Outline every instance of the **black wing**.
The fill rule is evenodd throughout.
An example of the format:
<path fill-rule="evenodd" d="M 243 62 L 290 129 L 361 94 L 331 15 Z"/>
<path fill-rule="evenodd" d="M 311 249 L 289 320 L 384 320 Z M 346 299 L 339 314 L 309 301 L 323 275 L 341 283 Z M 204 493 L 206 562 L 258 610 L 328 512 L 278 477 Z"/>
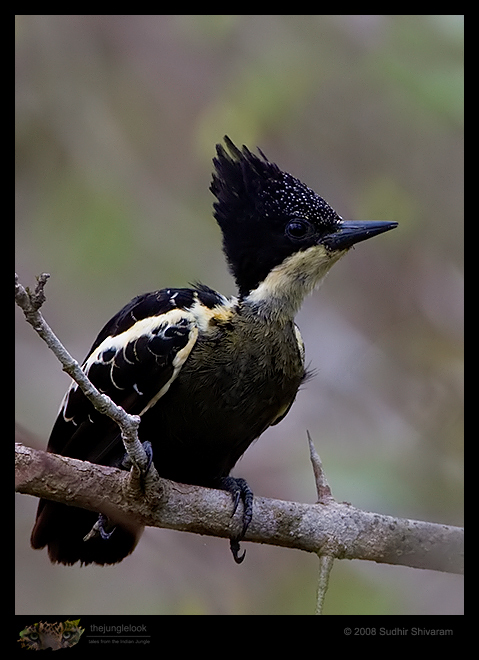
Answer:
<path fill-rule="evenodd" d="M 194 315 L 189 310 L 194 302 L 196 291 L 189 289 L 165 289 L 136 297 L 106 324 L 95 341 L 82 368 L 96 387 L 131 414 L 142 414 L 164 394 L 178 374 L 196 341 L 198 331 Z M 112 464 L 112 455 L 122 451 L 117 427 L 110 419 L 95 411 L 76 383 L 72 384 L 65 396 L 49 440 L 48 451 L 105 464 Z"/>

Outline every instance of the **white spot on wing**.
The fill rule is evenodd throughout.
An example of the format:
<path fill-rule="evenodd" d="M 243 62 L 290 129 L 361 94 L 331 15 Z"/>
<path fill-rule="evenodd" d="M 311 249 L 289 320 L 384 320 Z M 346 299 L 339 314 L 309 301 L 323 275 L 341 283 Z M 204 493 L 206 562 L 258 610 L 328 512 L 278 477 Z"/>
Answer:
<path fill-rule="evenodd" d="M 148 403 L 140 413 L 140 416 L 144 414 L 148 409 L 155 405 L 160 398 L 166 393 L 178 375 L 184 363 L 188 357 L 198 337 L 198 329 L 196 326 L 191 329 L 188 342 L 184 348 L 177 352 L 173 362 L 174 371 L 170 379 Z"/>

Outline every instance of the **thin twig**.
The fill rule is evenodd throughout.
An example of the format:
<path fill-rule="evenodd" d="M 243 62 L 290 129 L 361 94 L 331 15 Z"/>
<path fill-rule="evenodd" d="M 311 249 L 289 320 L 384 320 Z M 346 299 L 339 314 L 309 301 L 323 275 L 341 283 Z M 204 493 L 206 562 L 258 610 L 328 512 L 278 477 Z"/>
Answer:
<path fill-rule="evenodd" d="M 334 557 L 327 555 L 319 555 L 319 564 L 318 587 L 317 592 L 316 615 L 320 615 L 323 613 L 323 609 L 325 597 L 329 584 L 329 578 L 334 562 Z"/>
<path fill-rule="evenodd" d="M 310 458 L 312 465 L 315 478 L 316 486 L 318 497 L 318 503 L 327 504 L 334 500 L 332 493 L 324 472 L 321 460 L 312 441 L 309 431 L 307 431 L 308 445 L 309 443 Z"/>
<path fill-rule="evenodd" d="M 318 504 L 326 505 L 331 504 L 335 501 L 332 495 L 331 489 L 325 475 L 321 459 L 315 448 L 308 430 L 307 435 L 311 461 L 315 478 L 318 500 Z M 329 579 L 334 561 L 334 557 L 328 554 L 322 552 L 318 553 L 319 561 L 316 614 L 318 615 L 322 614 L 324 602 L 329 583 Z"/>
<path fill-rule="evenodd" d="M 33 292 L 26 288 L 19 282 L 17 274 L 15 274 L 15 300 L 17 304 L 23 311 L 27 321 L 45 342 L 61 363 L 64 371 L 74 380 L 97 411 L 108 416 L 120 426 L 122 440 L 135 468 L 134 478 L 138 478 L 139 474 L 146 469 L 149 459 L 138 437 L 138 428 L 141 420 L 139 416 L 129 414 L 121 407 L 117 405 L 105 394 L 98 391 L 85 374 L 78 363 L 65 348 L 44 319 L 40 309 L 46 299 L 44 289 L 50 275 L 43 272 L 37 279 L 37 284 Z"/>

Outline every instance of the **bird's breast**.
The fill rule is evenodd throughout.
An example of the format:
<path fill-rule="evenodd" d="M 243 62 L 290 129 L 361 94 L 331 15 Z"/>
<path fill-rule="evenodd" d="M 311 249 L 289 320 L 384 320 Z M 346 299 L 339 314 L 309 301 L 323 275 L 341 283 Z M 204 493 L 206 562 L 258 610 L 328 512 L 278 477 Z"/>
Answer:
<path fill-rule="evenodd" d="M 163 463 L 167 471 L 161 472 L 161 456 L 154 459 L 161 474 L 174 480 L 201 483 L 227 474 L 250 444 L 269 426 L 277 421 L 286 413 L 293 402 L 304 375 L 304 358 L 299 333 L 293 323 L 285 327 L 276 327 L 247 319 L 230 317 L 226 322 L 217 323 L 206 331 L 200 331 L 197 342 L 169 391 L 144 417 L 142 424 L 145 428 L 154 423 L 159 442 L 154 443 L 154 455 L 165 452 Z M 176 468 L 170 474 L 166 468 L 169 463 Z M 177 461 L 179 451 L 183 457 L 182 461 Z M 165 430 L 162 441 L 160 431 Z"/>

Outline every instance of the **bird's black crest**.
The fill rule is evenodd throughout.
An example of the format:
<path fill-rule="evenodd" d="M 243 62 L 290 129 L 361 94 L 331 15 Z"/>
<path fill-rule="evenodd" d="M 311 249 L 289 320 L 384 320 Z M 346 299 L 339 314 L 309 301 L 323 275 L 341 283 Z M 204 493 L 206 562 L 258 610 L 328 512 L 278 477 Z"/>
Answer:
<path fill-rule="evenodd" d="M 228 152 L 221 144 L 217 144 L 217 156 L 213 161 L 216 169 L 210 189 L 218 200 L 214 205 L 216 218 L 223 232 L 230 223 L 244 223 L 245 221 L 279 217 L 293 217 L 304 218 L 324 225 L 338 223 L 339 217 L 326 201 L 298 179 L 280 169 L 276 164 L 269 161 L 262 151 L 258 149 L 260 156 L 253 155 L 245 145 L 240 151 L 226 135 L 224 139 Z"/>

